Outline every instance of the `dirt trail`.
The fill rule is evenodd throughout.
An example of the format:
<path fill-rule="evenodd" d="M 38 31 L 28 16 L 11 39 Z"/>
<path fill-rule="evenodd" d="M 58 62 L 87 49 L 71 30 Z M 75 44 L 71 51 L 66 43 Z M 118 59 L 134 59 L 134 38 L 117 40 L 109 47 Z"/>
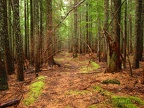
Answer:
<path fill-rule="evenodd" d="M 80 70 L 82 66 L 88 67 L 87 66 L 89 62 L 89 57 L 83 56 L 80 57 L 75 59 L 72 58 L 71 54 L 70 54 L 63 52 L 56 57 L 56 61 L 60 63 L 63 66 L 61 67 L 54 67 L 53 69 L 46 71 L 40 73 L 40 75 L 46 76 L 46 85 L 41 96 L 38 98 L 37 102 L 33 105 L 32 106 L 36 108 L 87 108 L 93 104 L 100 101 L 96 98 L 98 94 L 97 93 L 93 93 L 91 89 L 93 83 L 100 83 L 100 81 L 96 80 L 97 74 L 98 73 L 93 73 L 87 74 L 89 73 L 84 73 Z"/>
<path fill-rule="evenodd" d="M 105 67 L 105 63 L 101 63 L 97 62 L 100 66 L 100 68 L 94 71 L 88 70 L 88 65 L 90 58 L 88 55 L 81 55 L 77 58 L 73 59 L 71 54 L 66 52 L 62 52 L 56 56 L 55 59 L 60 65 L 61 63 L 61 67 L 54 66 L 53 68 L 47 68 L 43 67 L 47 70 L 39 72 L 39 76 L 42 76 L 41 75 L 46 77 L 45 81 L 45 85 L 43 89 L 42 93 L 38 98 L 35 103 L 31 104 L 29 107 L 25 106 L 21 103 L 18 107 L 19 108 L 112 108 L 112 104 L 106 102 L 106 100 L 110 98 L 106 96 L 105 97 L 104 93 L 94 90 L 94 86 L 99 86 L 106 90 L 119 96 L 126 96 L 128 95 L 137 96 L 143 99 L 144 101 L 144 85 L 141 85 L 139 81 L 135 84 L 136 80 L 141 78 L 141 70 L 143 69 L 135 70 L 134 71 L 134 78 L 130 77 L 128 74 L 129 71 L 128 68 L 119 73 L 112 74 L 110 73 L 104 73 Z M 15 81 L 15 76 L 10 76 L 12 77 L 9 82 L 11 82 L 10 86 L 10 90 L 9 90 L 3 93 L 6 94 L 11 93 L 16 93 L 18 90 L 18 86 L 15 85 L 19 83 Z M 28 87 L 31 83 L 35 81 L 35 77 L 34 73 L 30 73 L 32 74 L 27 74 L 25 75 L 26 79 L 32 79 L 30 83 L 24 85 L 23 88 L 24 92 L 24 96 L 29 92 Z M 110 84 L 106 85 L 102 84 L 101 82 L 107 79 L 115 79 L 119 80 L 121 84 L 119 85 Z M 1 94 L 0 97 L 4 97 Z M 6 98 L 7 100 L 8 98 L 8 94 Z"/>

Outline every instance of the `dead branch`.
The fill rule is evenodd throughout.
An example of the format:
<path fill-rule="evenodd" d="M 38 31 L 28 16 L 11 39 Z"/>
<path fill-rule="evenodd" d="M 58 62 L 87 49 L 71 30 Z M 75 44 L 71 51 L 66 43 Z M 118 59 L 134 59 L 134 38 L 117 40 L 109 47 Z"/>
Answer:
<path fill-rule="evenodd" d="M 81 1 L 77 4 L 71 9 L 70 9 L 62 20 L 56 27 L 55 25 L 54 31 L 56 31 L 56 30 L 67 17 L 74 9 L 78 7 L 87 0 L 83 0 Z"/>
<path fill-rule="evenodd" d="M 16 106 L 20 103 L 21 99 L 15 99 L 8 101 L 4 103 L 0 104 L 0 108 L 11 107 L 12 106 Z"/>

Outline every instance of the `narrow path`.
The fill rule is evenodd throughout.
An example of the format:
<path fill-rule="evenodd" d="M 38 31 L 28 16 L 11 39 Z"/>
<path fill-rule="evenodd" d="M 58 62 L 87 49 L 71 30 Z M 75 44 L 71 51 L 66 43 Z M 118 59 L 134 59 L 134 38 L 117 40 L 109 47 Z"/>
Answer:
<path fill-rule="evenodd" d="M 94 91 L 93 87 L 99 85 L 106 90 L 121 96 L 129 95 L 133 95 L 138 96 L 144 99 L 143 90 L 144 92 L 144 86 L 143 86 L 139 84 L 138 83 L 136 87 L 133 87 L 133 82 L 134 84 L 135 78 L 130 77 L 126 74 L 128 70 L 125 70 L 121 73 L 113 74 L 109 74 L 111 73 L 104 74 L 105 67 L 104 63 L 100 63 L 98 64 L 102 67 L 101 68 L 93 72 L 86 72 L 85 74 L 81 68 L 87 67 L 87 66 L 89 62 L 89 58 L 86 56 L 81 56 L 75 59 L 73 59 L 71 54 L 65 52 L 61 52 L 58 56 L 55 57 L 56 61 L 60 63 L 63 67 L 55 67 L 51 70 L 40 72 L 40 75 L 46 76 L 45 84 L 46 82 L 46 84 L 41 96 L 38 99 L 30 108 L 96 108 L 91 106 L 96 104 L 97 108 L 112 108 L 111 104 L 110 103 L 106 103 L 104 102 L 108 99 L 107 98 L 104 94 L 99 93 L 98 91 Z M 101 83 L 103 80 L 110 79 L 118 79 L 121 83 L 121 85 L 111 85 L 113 84 L 108 85 L 104 85 Z"/>
<path fill-rule="evenodd" d="M 43 93 L 41 97 L 39 98 L 38 103 L 41 105 L 43 105 L 43 108 L 68 108 L 66 107 L 75 108 L 84 108 L 88 107 L 91 103 L 91 99 L 92 97 L 94 98 L 95 96 L 93 97 L 93 93 L 91 92 L 85 94 L 85 93 L 81 95 L 78 94 L 77 96 L 77 92 L 75 95 L 74 91 L 82 91 L 87 90 L 91 87 L 92 83 L 92 82 L 96 82 L 96 76 L 91 74 L 92 75 L 88 75 L 84 74 L 83 75 L 75 73 L 75 72 L 62 73 L 56 72 L 51 73 L 47 73 L 46 85 Z M 72 93 L 70 92 L 73 91 Z"/>

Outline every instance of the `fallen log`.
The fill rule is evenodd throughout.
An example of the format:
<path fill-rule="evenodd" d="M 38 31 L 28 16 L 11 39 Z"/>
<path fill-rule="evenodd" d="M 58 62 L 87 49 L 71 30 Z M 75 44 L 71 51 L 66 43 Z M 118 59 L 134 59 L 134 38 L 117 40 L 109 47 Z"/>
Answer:
<path fill-rule="evenodd" d="M 20 102 L 21 99 L 13 99 L 15 100 L 11 100 L 1 104 L 0 102 L 0 108 L 10 107 L 13 106 L 17 106 Z"/>

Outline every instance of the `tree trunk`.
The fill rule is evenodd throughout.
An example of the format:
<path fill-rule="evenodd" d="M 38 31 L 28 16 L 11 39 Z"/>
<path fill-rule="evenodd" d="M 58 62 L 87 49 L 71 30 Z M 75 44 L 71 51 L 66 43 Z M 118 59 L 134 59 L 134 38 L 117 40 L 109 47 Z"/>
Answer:
<path fill-rule="evenodd" d="M 12 59 L 12 55 L 10 51 L 9 39 L 8 32 L 8 27 L 7 12 L 7 1 L 5 0 L 3 0 L 3 4 L 4 14 L 4 22 L 3 29 L 4 27 L 3 31 L 4 39 L 4 44 L 5 56 L 5 60 L 6 72 L 10 75 L 14 74 L 14 65 Z"/>
<path fill-rule="evenodd" d="M 75 58 L 79 55 L 77 55 L 78 51 L 78 33 L 77 28 L 78 30 L 77 21 L 77 15 L 78 17 L 77 12 L 77 8 L 75 8 L 74 11 L 74 40 L 73 53 L 73 58 Z M 74 0 L 74 5 L 78 4 L 77 3 L 77 0 Z"/>
<path fill-rule="evenodd" d="M 4 31 L 5 27 L 4 29 L 5 23 L 4 25 L 5 21 L 4 18 L 5 20 L 5 10 L 6 12 L 5 8 L 3 8 L 5 4 L 5 0 L 0 0 L 0 17 L 1 15 L 0 22 L 0 90 L 4 90 L 8 89 L 7 76 L 4 63 L 4 47 L 5 47 L 4 43 L 5 39 L 4 38 L 6 37 L 3 36 L 5 32 Z"/>
<path fill-rule="evenodd" d="M 124 68 L 126 68 L 126 57 L 127 53 L 126 55 L 127 51 L 126 53 L 127 47 L 127 0 L 126 0 L 125 5 L 125 13 L 124 26 L 124 31 L 125 29 L 124 34 L 125 34 L 124 37 L 125 35 L 124 42 Z M 123 40 L 123 39 L 122 38 L 122 40 Z"/>
<path fill-rule="evenodd" d="M 113 43 L 111 43 L 110 48 L 110 58 L 109 63 L 108 72 L 117 72 L 121 70 L 121 66 L 120 53 L 120 24 L 121 10 L 120 6 L 121 4 L 121 0 L 116 0 L 112 1 L 114 2 L 114 13 L 117 13 L 114 19 L 114 38 L 115 38 Z M 118 9 L 118 13 L 117 11 Z"/>
<path fill-rule="evenodd" d="M 142 0 L 136 0 L 136 7 L 135 22 L 135 38 L 134 42 L 135 40 L 134 52 L 133 67 L 133 68 L 137 69 L 135 68 L 139 68 L 139 63 L 140 49 L 140 43 L 141 39 L 140 41 L 141 37 L 141 17 L 142 13 L 141 15 L 142 11 Z"/>
<path fill-rule="evenodd" d="M 15 38 L 16 48 L 16 52 L 17 56 L 16 54 L 17 69 L 16 68 L 17 72 L 17 80 L 20 81 L 24 81 L 23 65 L 23 55 L 24 57 L 23 53 L 22 40 L 22 38 L 20 28 L 20 23 L 19 8 L 19 0 L 15 0 L 13 1 L 14 5 L 14 11 L 13 15 L 14 13 L 14 18 L 15 32 Z"/>
<path fill-rule="evenodd" d="M 53 33 L 54 35 L 53 31 L 53 27 L 52 12 L 52 0 L 47 0 L 47 30 L 48 44 L 47 49 L 48 47 L 48 65 L 51 66 L 55 64 L 54 57 L 53 58 L 54 54 L 53 56 L 54 51 L 53 46 L 54 43 L 52 43 L 53 41 Z"/>

